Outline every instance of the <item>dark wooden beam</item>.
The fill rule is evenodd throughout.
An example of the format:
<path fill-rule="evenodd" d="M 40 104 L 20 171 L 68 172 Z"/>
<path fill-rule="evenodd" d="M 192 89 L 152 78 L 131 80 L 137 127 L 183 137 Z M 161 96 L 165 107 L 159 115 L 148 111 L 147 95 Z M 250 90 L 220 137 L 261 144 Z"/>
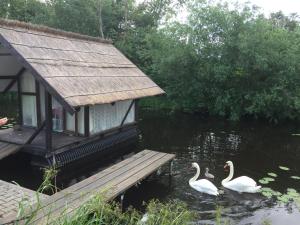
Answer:
<path fill-rule="evenodd" d="M 17 81 L 17 78 L 14 78 L 7 86 L 2 93 L 4 94 L 8 92 Z"/>
<path fill-rule="evenodd" d="M 21 91 L 22 93 L 21 80 L 21 76 L 19 76 L 17 80 L 17 84 L 18 92 L 17 91 L 18 99 L 18 106 L 19 120 L 19 124 L 22 125 L 23 125 L 23 118 L 22 103 L 22 98 Z"/>
<path fill-rule="evenodd" d="M 65 131 L 67 127 L 67 123 L 66 125 L 67 119 L 67 114 L 65 113 L 67 113 L 65 109 L 63 107 L 63 130 Z"/>
<path fill-rule="evenodd" d="M 121 123 L 120 127 L 122 127 L 124 125 L 125 121 L 126 120 L 129 113 L 135 101 L 133 99 L 131 103 L 132 104 L 130 104 L 128 109 L 127 110 L 125 115 Z"/>
<path fill-rule="evenodd" d="M 20 94 L 25 95 L 31 96 L 35 96 L 38 94 L 34 92 L 23 92 Z"/>
<path fill-rule="evenodd" d="M 38 81 L 35 82 L 36 97 L 36 101 L 37 115 L 37 126 L 40 127 L 41 125 L 41 103 L 40 99 L 41 101 L 40 96 L 40 85 Z"/>
<path fill-rule="evenodd" d="M 78 136 L 78 113 L 76 110 L 75 115 L 75 135 Z"/>
<path fill-rule="evenodd" d="M 90 123 L 89 118 L 90 118 L 89 115 L 89 106 L 85 106 L 84 109 L 84 134 L 87 138 L 88 137 L 90 132 L 89 123 Z"/>
<path fill-rule="evenodd" d="M 139 99 L 136 99 L 135 102 L 135 106 L 134 104 L 135 108 L 135 121 L 137 122 L 139 118 L 139 109 L 138 102 L 139 104 Z"/>
<path fill-rule="evenodd" d="M 10 76 L 9 75 L 7 76 L 1 76 L 0 74 L 0 80 L 3 79 L 7 80 L 8 79 L 15 79 L 18 77 L 14 75 Z"/>
<path fill-rule="evenodd" d="M 52 126 L 53 128 L 52 119 L 52 97 L 50 93 L 45 90 L 45 123 L 46 127 L 45 138 L 46 149 L 48 152 L 52 151 Z"/>
<path fill-rule="evenodd" d="M 25 144 L 31 144 L 32 142 L 36 137 L 42 130 L 45 126 L 46 122 L 44 121 L 32 135 L 27 141 Z"/>
<path fill-rule="evenodd" d="M 11 56 L 11 54 L 9 53 L 0 53 L 0 56 Z"/>
<path fill-rule="evenodd" d="M 18 75 L 12 76 L 11 80 L 12 78 L 12 80 L 8 85 L 3 92 L 4 93 L 5 93 L 10 90 L 12 86 L 16 83 L 18 79 L 26 70 L 25 68 L 21 68 L 21 70 L 16 74 Z"/>

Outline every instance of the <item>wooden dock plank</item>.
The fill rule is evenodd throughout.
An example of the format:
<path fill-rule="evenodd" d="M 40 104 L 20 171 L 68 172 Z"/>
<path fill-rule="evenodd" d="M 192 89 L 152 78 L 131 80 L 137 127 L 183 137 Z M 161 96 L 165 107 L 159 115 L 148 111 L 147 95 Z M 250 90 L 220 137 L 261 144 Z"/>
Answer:
<path fill-rule="evenodd" d="M 0 160 L 10 155 L 15 153 L 19 150 L 21 146 L 19 145 L 3 142 L 0 142 Z"/>
<path fill-rule="evenodd" d="M 152 151 L 148 154 L 130 163 L 116 171 L 112 173 L 107 175 L 97 182 L 89 182 L 89 184 L 84 186 L 76 192 L 71 193 L 67 198 L 68 199 L 63 198 L 58 201 L 53 202 L 54 206 L 52 207 L 51 218 L 57 218 L 61 213 L 66 206 L 68 206 L 68 209 L 77 208 L 85 202 L 89 200 L 91 195 L 98 193 L 101 191 L 105 191 L 110 189 L 116 184 L 132 176 L 146 166 L 150 165 L 154 163 L 162 157 L 166 155 L 165 153 L 160 153 Z M 36 222 L 42 217 L 49 214 L 49 210 L 47 207 L 46 212 L 41 213 L 36 216 Z M 89 178 L 85 180 L 84 179 L 83 183 L 89 181 Z M 109 200 L 112 198 L 107 198 L 105 199 Z M 43 224 L 42 222 L 37 224 Z"/>
<path fill-rule="evenodd" d="M 46 207 L 54 202 L 66 197 L 71 194 L 76 192 L 83 188 L 87 185 L 91 183 L 96 182 L 104 177 L 123 167 L 129 163 L 142 157 L 152 152 L 147 150 L 146 150 L 135 155 L 112 166 L 80 182 L 75 184 L 70 187 L 63 190 L 53 195 L 47 200 L 43 202 L 43 207 Z"/>
<path fill-rule="evenodd" d="M 75 184 L 70 187 L 63 190 L 53 195 L 49 198 L 42 202 L 42 204 L 38 206 L 41 212 L 46 206 L 48 210 L 49 209 L 49 205 L 54 203 L 52 202 L 57 202 L 62 201 L 63 203 L 68 196 L 77 192 L 80 192 L 83 187 L 84 189 L 84 186 L 94 182 L 96 182 L 100 179 L 101 179 L 117 170 L 121 169 L 122 168 L 128 164 L 142 157 L 144 157 L 148 154 L 152 154 L 154 153 L 149 150 L 145 150 L 143 151 L 138 153 L 102 171 L 90 177 L 85 180 Z M 36 209 L 37 205 L 33 205 L 32 209 Z M 14 218 L 12 217 L 7 219 L 9 220 L 13 220 Z M 27 212 L 30 213 L 30 210 Z"/>
<path fill-rule="evenodd" d="M 136 184 L 138 182 L 142 180 L 146 177 L 152 174 L 158 168 L 174 158 L 174 156 L 169 154 L 166 154 L 166 155 L 157 160 L 153 163 L 149 165 L 147 164 L 143 171 L 140 170 L 134 174 L 130 176 L 122 177 L 125 178 L 121 181 L 117 181 L 109 184 L 112 188 L 105 194 L 105 197 L 108 201 L 113 199 Z M 67 211 L 66 213 L 70 214 L 70 215 L 78 208 L 82 205 L 82 199 L 78 199 L 77 198 L 76 203 L 72 203 L 71 205 L 68 205 Z M 83 199 L 84 203 L 90 199 Z M 95 192 L 91 194 L 97 194 L 97 192 Z"/>
<path fill-rule="evenodd" d="M 117 184 L 116 183 L 113 189 L 112 190 L 114 191 L 107 193 L 109 194 L 108 198 L 111 199 L 115 198 L 118 194 L 124 192 L 127 189 L 133 186 L 138 182 L 141 181 L 146 175 L 146 177 L 150 175 L 154 172 L 160 167 L 162 166 L 167 162 L 171 161 L 176 156 L 169 154 L 168 154 L 156 161 L 156 162 L 145 167 L 143 171 L 138 171 L 137 173 L 123 181 Z"/>
<path fill-rule="evenodd" d="M 48 223 L 50 224 L 64 214 L 72 216 L 73 212 L 91 199 L 96 194 L 102 194 L 106 201 L 110 201 L 118 195 L 121 194 L 140 181 L 145 178 L 165 164 L 174 159 L 175 155 L 148 150 L 144 150 L 100 172 L 68 188 L 49 197 L 40 203 L 39 209 L 35 217 L 30 224 L 44 224 Z M 17 218 L 9 218 L 5 221 L 12 221 Z M 36 205 L 30 208 L 35 210 Z M 27 215 L 32 212 L 27 211 Z"/>

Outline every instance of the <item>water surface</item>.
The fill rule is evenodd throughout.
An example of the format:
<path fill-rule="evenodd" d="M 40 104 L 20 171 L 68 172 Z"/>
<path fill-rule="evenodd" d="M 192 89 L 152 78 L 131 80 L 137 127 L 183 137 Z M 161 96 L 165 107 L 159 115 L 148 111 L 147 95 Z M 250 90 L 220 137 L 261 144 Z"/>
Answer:
<path fill-rule="evenodd" d="M 199 163 L 203 173 L 205 167 L 209 167 L 211 172 L 216 176 L 213 182 L 218 188 L 222 189 L 221 182 L 227 175 L 223 168 L 225 162 L 229 160 L 233 161 L 235 166 L 235 176 L 246 175 L 251 177 L 257 181 L 271 172 L 278 174 L 276 180 L 265 186 L 284 193 L 287 188 L 293 188 L 300 192 L 300 181 L 291 179 L 292 175 L 300 176 L 300 136 L 295 136 L 291 134 L 300 133 L 300 127 L 294 123 L 274 126 L 264 122 L 240 122 L 236 123 L 218 119 L 203 119 L 196 115 L 181 114 L 169 115 L 151 112 L 140 114 L 139 126 L 141 131 L 139 149 L 151 149 L 176 154 L 174 165 L 175 176 L 170 181 L 167 175 L 152 178 L 145 181 L 139 186 L 128 191 L 125 196 L 125 205 L 131 205 L 142 210 L 144 201 L 155 198 L 165 201 L 176 198 L 186 203 L 190 209 L 195 210 L 198 216 L 197 224 L 214 224 L 216 206 L 222 206 L 222 216 L 225 221 L 229 221 L 233 224 L 260 224 L 267 220 L 273 224 L 299 224 L 300 218 L 300 212 L 293 203 L 285 204 L 280 204 L 275 201 L 267 199 L 260 194 L 240 194 L 225 190 L 225 193 L 217 198 L 196 192 L 188 186 L 188 180 L 197 172 L 191 168 L 191 162 Z M 30 166 L 27 158 L 21 153 L 4 160 L 0 163 L 0 179 L 9 181 L 14 180 L 20 184 L 32 189 L 36 189 L 42 181 L 42 172 Z M 57 180 L 59 188 L 63 188 L 75 183 L 101 170 L 113 162 L 110 158 L 105 161 L 95 157 L 93 161 L 79 166 L 73 166 L 63 171 L 59 176 Z M 291 169 L 287 171 L 281 170 L 278 166 L 286 166 Z"/>

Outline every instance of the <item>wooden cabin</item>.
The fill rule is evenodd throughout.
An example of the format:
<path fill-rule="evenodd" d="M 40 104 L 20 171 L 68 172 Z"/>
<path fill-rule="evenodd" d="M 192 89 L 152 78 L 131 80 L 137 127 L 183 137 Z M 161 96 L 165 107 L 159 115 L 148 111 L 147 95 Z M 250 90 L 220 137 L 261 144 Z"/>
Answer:
<path fill-rule="evenodd" d="M 18 99 L 18 126 L 0 130 L 0 159 L 18 151 L 22 151 L 32 155 L 35 164 L 55 164 L 60 166 L 97 152 L 110 151 L 113 147 L 127 143 L 136 138 L 138 133 L 136 125 L 137 117 L 137 103 L 139 98 L 164 94 L 163 90 L 159 87 L 117 49 L 113 45 L 111 41 L 53 29 L 10 20 L 0 20 L 0 93 L 15 92 Z M 0 114 L 1 108 L 6 106 L 0 105 Z"/>

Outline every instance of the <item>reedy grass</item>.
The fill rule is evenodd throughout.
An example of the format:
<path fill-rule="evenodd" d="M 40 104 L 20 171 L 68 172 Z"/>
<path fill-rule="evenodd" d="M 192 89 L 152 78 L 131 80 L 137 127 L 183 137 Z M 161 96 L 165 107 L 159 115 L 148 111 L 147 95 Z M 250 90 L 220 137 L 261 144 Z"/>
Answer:
<path fill-rule="evenodd" d="M 179 201 L 171 201 L 167 203 L 162 203 L 157 200 L 153 200 L 148 203 L 146 209 L 147 221 L 141 221 L 143 216 L 142 213 L 130 207 L 123 212 L 119 204 L 115 202 L 106 202 L 104 199 L 105 193 L 101 192 L 94 195 L 89 201 L 85 203 L 77 209 L 70 213 L 69 214 L 67 206 L 59 216 L 53 216 L 51 212 L 51 207 L 47 209 L 45 225 L 83 225 L 81 224 L 90 225 L 124 225 L 183 225 L 190 224 L 194 217 L 194 213 L 187 209 L 187 206 L 183 203 Z M 18 216 L 14 224 L 20 224 L 20 222 L 27 225 L 32 224 L 37 214 L 42 207 L 40 193 L 48 192 L 50 191 L 54 193 L 57 192 L 57 187 L 53 182 L 58 172 L 55 168 L 51 168 L 44 171 L 44 180 L 36 193 L 36 203 L 31 206 L 29 199 L 24 199 L 20 202 Z"/>

